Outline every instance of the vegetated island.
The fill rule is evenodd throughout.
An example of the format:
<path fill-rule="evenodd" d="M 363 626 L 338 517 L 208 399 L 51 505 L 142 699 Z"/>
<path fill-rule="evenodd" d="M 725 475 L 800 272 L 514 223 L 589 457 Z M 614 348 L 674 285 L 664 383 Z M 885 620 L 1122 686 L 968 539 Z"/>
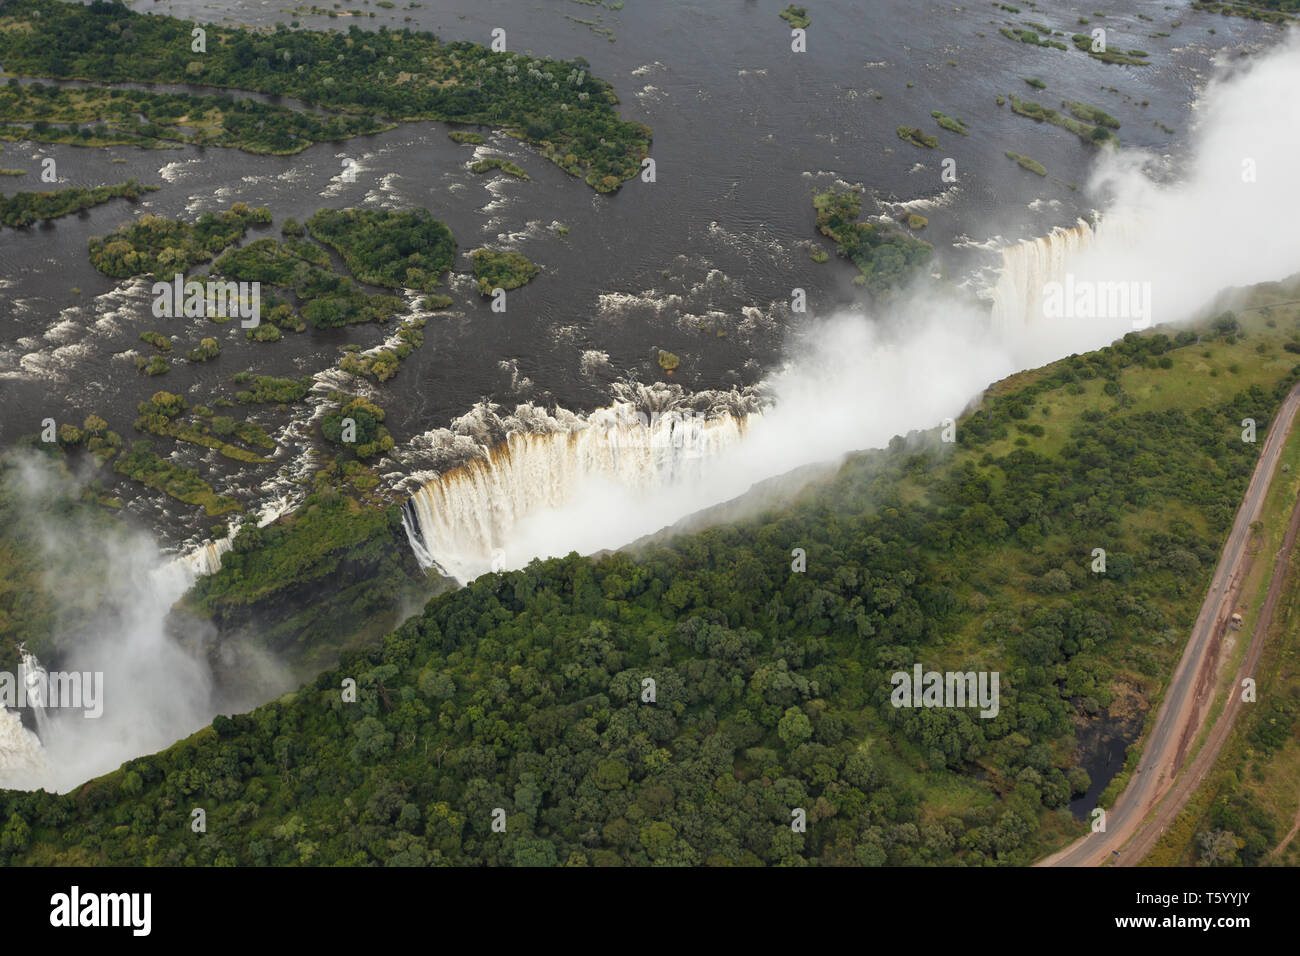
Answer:
<path fill-rule="evenodd" d="M 237 385 L 250 385 L 252 387 L 236 392 L 236 400 L 242 404 L 272 404 L 285 405 L 299 401 L 307 395 L 313 384 L 313 378 L 309 375 L 296 379 L 279 378 L 272 376 L 257 375 L 251 372 L 239 372 L 231 379 Z"/>
<path fill-rule="evenodd" d="M 300 332 L 308 326 L 327 328 L 387 319 L 407 308 L 398 296 L 385 293 L 370 295 L 352 279 L 333 271 L 328 251 L 301 238 L 308 231 L 293 219 L 284 222 L 282 241 L 263 237 L 238 248 L 230 248 L 253 223 L 270 223 L 270 210 L 238 203 L 220 214 L 204 213 L 194 222 L 146 215 L 118 227 L 110 236 L 90 239 L 90 259 L 98 270 L 119 279 L 148 273 L 165 280 L 221 253 L 212 263 L 209 278 L 260 283 L 261 324 L 246 331 L 250 341 L 278 342 L 282 330 Z M 391 289 L 409 288 L 433 293 L 454 261 L 456 244 L 449 230 L 426 210 L 323 210 L 307 221 L 312 237 L 338 250 L 358 280 Z M 151 360 L 154 374 L 166 371 L 163 363 Z M 215 322 L 225 322 L 230 316 L 209 316 Z M 417 328 L 408 334 L 408 342 L 418 333 Z"/>
<path fill-rule="evenodd" d="M 86 188 L 74 187 L 38 192 L 21 192 L 0 198 L 0 225 L 17 228 L 21 228 L 39 220 L 51 220 L 109 202 L 117 197 L 133 201 L 143 194 L 158 190 L 157 186 L 139 184 L 134 178 L 124 183 Z"/>
<path fill-rule="evenodd" d="M 347 33 L 292 30 L 281 23 L 264 32 L 204 24 L 206 52 L 192 52 L 194 23 L 168 16 L 139 14 L 112 0 L 99 0 L 87 5 L 48 0 L 12 0 L 0 13 L 0 60 L 11 74 L 106 82 L 155 82 L 199 84 L 296 97 L 311 104 L 392 121 L 433 120 L 498 127 L 538 147 L 547 158 L 601 192 L 612 192 L 638 173 L 650 147 L 651 131 L 645 124 L 621 121 L 615 107 L 619 101 L 610 84 L 589 75 L 586 60 L 557 61 L 492 50 L 470 42 L 441 42 L 434 34 L 403 29 L 368 32 L 352 24 Z"/>
<path fill-rule="evenodd" d="M 147 359 L 142 356 L 135 357 L 135 367 L 139 373 L 151 377 L 167 373 L 170 369 L 170 365 L 162 355 L 154 355 Z"/>
<path fill-rule="evenodd" d="M 481 248 L 473 251 L 473 272 L 477 280 L 480 293 L 486 297 L 492 295 L 495 288 L 510 290 L 521 286 L 532 280 L 541 270 L 521 253 L 510 251 L 501 251 Z"/>
<path fill-rule="evenodd" d="M 1071 39 L 1077 49 L 1102 62 L 1118 65 L 1143 66 L 1150 65 L 1147 52 L 1140 50 L 1131 50 L 1126 53 L 1108 47 L 1101 51 L 1093 49 L 1093 39 L 1090 35 L 1082 34 L 1074 34 Z"/>
<path fill-rule="evenodd" d="M 1083 108 L 1075 114 L 1099 118 L 1097 126 L 1071 116 L 1065 116 L 1053 109 L 1044 107 L 1037 103 L 1009 95 L 1013 112 L 1039 122 L 1047 122 L 1068 130 L 1090 145 L 1099 146 L 1109 144 L 1118 146 L 1119 140 L 1110 129 L 1119 127 L 1119 123 L 1103 111 L 1078 103 L 1062 102 L 1067 109 Z"/>
<path fill-rule="evenodd" d="M 194 421 L 186 422 L 181 419 L 189 409 L 184 397 L 160 390 L 149 400 L 138 405 L 139 416 L 133 424 L 136 430 L 212 449 L 228 459 L 253 464 L 271 464 L 272 460 L 254 452 L 230 444 L 227 440 L 233 438 L 264 449 L 272 449 L 276 444 L 260 426 L 252 423 L 236 422 L 233 418 L 213 415 L 209 408 L 194 410 Z"/>
<path fill-rule="evenodd" d="M 1005 152 L 1006 157 L 1015 161 L 1023 168 L 1036 174 L 1043 177 L 1047 176 L 1047 170 L 1042 164 L 1026 156 L 1009 151 Z"/>
<path fill-rule="evenodd" d="M 349 452 L 358 459 L 368 459 L 388 451 L 393 447 L 394 441 L 382 424 L 386 414 L 384 410 L 365 398 L 334 392 L 329 397 L 337 404 L 336 408 L 325 415 L 321 423 L 321 432 L 324 438 L 338 445 L 341 451 Z M 344 419 L 351 419 L 355 427 L 355 434 L 346 442 L 343 437 Z"/>
<path fill-rule="evenodd" d="M 350 278 L 334 272 L 324 249 L 299 240 L 263 238 L 226 252 L 212 264 L 212 273 L 234 280 L 261 283 L 261 302 L 264 314 L 263 324 L 300 332 L 304 322 L 318 329 L 331 328 L 374 321 L 383 322 L 393 315 L 406 310 L 405 303 L 398 297 L 386 294 L 369 295 Z"/>
<path fill-rule="evenodd" d="M 142 440 L 131 443 L 130 449 L 118 456 L 113 466 L 114 471 L 164 493 L 181 502 L 202 507 L 207 516 L 213 517 L 242 510 L 240 504 L 233 499 L 217 495 L 208 483 L 193 470 L 167 461 L 154 453 L 152 441 Z"/>
<path fill-rule="evenodd" d="M 387 381 L 397 374 L 401 362 L 410 356 L 416 348 L 423 344 L 423 330 L 425 323 L 424 318 L 408 319 L 398 330 L 396 347 L 391 348 L 386 346 L 367 353 L 352 349 L 345 350 L 338 367 L 343 371 L 354 376 L 370 377 L 379 382 Z"/>
<path fill-rule="evenodd" d="M 936 148 L 939 142 L 935 136 L 924 133 L 921 129 L 907 126 L 901 126 L 896 129 L 898 138 L 919 147 L 926 148 Z"/>
<path fill-rule="evenodd" d="M 1125 52 L 1109 48 L 1097 51 L 1093 51 L 1093 38 L 1089 35 L 1076 33 L 1070 36 L 1075 48 L 1102 62 L 1119 65 L 1149 66 L 1148 52 L 1136 49 Z M 1052 37 L 1065 37 L 1065 32 L 1054 30 L 1043 24 L 1029 23 L 1030 29 L 1000 28 L 999 33 L 1009 39 L 1034 45 L 1068 51 L 1069 47 L 1063 42 Z"/>
<path fill-rule="evenodd" d="M 1061 106 L 1066 109 L 1078 120 L 1112 129 L 1120 129 L 1121 123 L 1117 119 L 1099 108 L 1076 101 L 1062 101 Z"/>
<path fill-rule="evenodd" d="M 178 148 L 182 145 L 229 147 L 256 154 L 291 155 L 320 142 L 327 142 L 391 129 L 397 124 L 344 113 L 326 116 L 226 94 L 200 95 L 86 87 L 61 87 L 40 83 L 22 84 L 12 77 L 0 91 L 0 139 L 88 146 L 131 145 L 146 148 Z"/>
<path fill-rule="evenodd" d="M 1209 0 L 1193 0 L 1192 7 L 1199 11 L 1215 13 L 1277 24 L 1300 19 L 1300 6 L 1293 0 L 1237 0 L 1237 2 L 1209 2 Z"/>
<path fill-rule="evenodd" d="M 791 3 L 784 9 L 779 12 L 779 16 L 786 21 L 793 28 L 803 29 L 809 27 L 811 20 L 806 8 Z"/>
<path fill-rule="evenodd" d="M 496 169 L 515 177 L 525 180 L 530 178 L 524 169 L 512 162 L 499 157 L 490 157 L 479 160 L 472 164 L 470 168 L 473 173 L 480 174 Z"/>
<path fill-rule="evenodd" d="M 957 118 L 950 117 L 938 110 L 932 110 L 931 115 L 941 128 L 965 136 L 969 136 L 969 130 L 964 120 Z"/>
<path fill-rule="evenodd" d="M 217 339 L 210 337 L 203 337 L 197 347 L 186 351 L 186 359 L 193 363 L 199 363 L 209 361 L 220 355 L 220 344 Z"/>
<path fill-rule="evenodd" d="M 1005 27 L 999 29 L 999 33 L 1009 39 L 1042 47 L 1048 47 L 1068 51 L 1066 44 L 1057 40 L 1049 39 L 1052 32 L 1049 28 L 1042 27 L 1041 32 L 1048 34 L 1048 38 L 1040 37 L 1038 30 L 1019 30 Z"/>
<path fill-rule="evenodd" d="M 321 209 L 307 220 L 307 227 L 314 239 L 337 250 L 353 274 L 361 281 L 393 289 L 410 288 L 431 294 L 442 282 L 442 277 L 454 264 L 457 245 L 449 228 L 423 208 L 397 211 L 348 208 L 340 210 Z"/>
<path fill-rule="evenodd" d="M 178 219 L 165 219 L 148 213 L 122 224 L 106 237 L 92 237 L 89 241 L 89 254 L 92 265 L 101 273 L 119 279 L 150 273 L 159 278 L 168 279 L 176 272 L 183 272 L 193 265 L 211 259 L 213 255 L 243 237 L 251 224 L 271 222 L 271 213 L 266 207 L 250 207 L 240 201 L 221 213 L 205 212 L 193 223 Z"/>
<path fill-rule="evenodd" d="M 857 221 L 861 213 L 862 195 L 858 190 L 840 191 L 833 188 L 813 196 L 818 231 L 836 242 L 839 255 L 853 262 L 861 272 L 853 282 L 865 286 L 874 294 L 883 294 L 904 284 L 930 261 L 933 249 L 931 244 L 882 225 Z"/>
<path fill-rule="evenodd" d="M 161 352 L 170 352 L 173 346 L 171 341 L 168 337 L 157 332 L 150 330 L 140 334 L 139 339 L 155 347 Z"/>

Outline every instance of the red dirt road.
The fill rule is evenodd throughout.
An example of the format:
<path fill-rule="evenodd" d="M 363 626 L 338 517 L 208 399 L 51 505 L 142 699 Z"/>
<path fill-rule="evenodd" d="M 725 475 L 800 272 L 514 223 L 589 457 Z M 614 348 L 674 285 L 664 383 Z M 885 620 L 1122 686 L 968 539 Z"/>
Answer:
<path fill-rule="evenodd" d="M 1259 458 L 1183 654 L 1178 663 L 1133 776 L 1106 816 L 1106 831 L 1090 833 L 1037 864 L 1048 866 L 1094 866 L 1110 861 L 1123 865 L 1136 865 L 1147 854 L 1211 768 L 1242 704 L 1237 690 L 1241 677 L 1252 673 L 1260 655 L 1289 554 L 1300 526 L 1300 507 L 1295 510 L 1269 588 L 1269 593 L 1252 633 L 1251 644 L 1231 699 L 1188 772 L 1173 786 L 1207 718 L 1219 672 L 1225 632 L 1251 561 L 1248 552 L 1252 523 L 1258 520 L 1284 444 L 1300 408 L 1299 384 L 1284 399 L 1270 427 Z"/>

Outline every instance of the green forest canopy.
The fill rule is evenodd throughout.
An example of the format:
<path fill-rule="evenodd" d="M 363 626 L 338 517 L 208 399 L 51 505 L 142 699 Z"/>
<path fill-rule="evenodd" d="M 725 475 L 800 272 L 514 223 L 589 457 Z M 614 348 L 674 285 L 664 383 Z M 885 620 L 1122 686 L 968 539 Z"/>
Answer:
<path fill-rule="evenodd" d="M 409 287 L 425 292 L 433 292 L 455 261 L 456 243 L 449 229 L 424 209 L 397 211 L 350 209 L 339 210 L 321 209 L 306 222 L 313 238 L 338 250 L 354 275 L 364 282 L 396 289 Z"/>
<path fill-rule="evenodd" d="M 958 426 L 956 447 L 895 439 L 887 451 L 852 456 L 833 479 L 810 487 L 785 506 L 632 554 L 536 561 L 517 573 L 489 574 L 432 602 L 375 646 L 350 652 L 312 683 L 248 714 L 225 718 L 161 754 L 139 758 L 70 795 L 6 793 L 0 799 L 0 855 L 9 863 L 654 865 L 1027 863 L 1081 830 L 1064 808 L 1090 781 L 1074 761 L 1076 714 L 1103 712 L 1122 687 L 1153 704 L 1178 652 L 1258 452 L 1239 438 L 1244 416 L 1266 427 L 1283 394 L 1300 376 L 1280 346 L 1300 328 L 1293 308 L 1281 329 L 1258 320 L 1221 322 L 1216 333 L 1142 334 L 998 384 Z M 917 662 L 929 669 L 996 669 L 1002 676 L 1000 714 L 988 721 L 962 709 L 893 709 L 888 674 Z M 1108 549 L 1107 574 L 1087 569 L 1094 545 Z M 189 810 L 205 807 L 208 833 L 191 833 Z M 806 810 L 807 833 L 791 830 L 792 808 Z M 357 702 L 343 702 L 343 678 L 357 680 Z M 792 571 L 793 547 L 807 552 L 806 572 Z M 495 809 L 506 811 L 506 832 L 491 829 Z M 646 677 L 657 684 L 654 704 L 642 701 Z M 223 569 L 220 579 L 238 590 L 238 573 Z"/>

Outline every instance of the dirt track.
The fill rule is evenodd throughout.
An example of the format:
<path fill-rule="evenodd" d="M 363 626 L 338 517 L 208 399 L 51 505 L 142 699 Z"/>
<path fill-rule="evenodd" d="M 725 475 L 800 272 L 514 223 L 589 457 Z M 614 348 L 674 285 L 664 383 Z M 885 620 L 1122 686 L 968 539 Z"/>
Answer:
<path fill-rule="evenodd" d="M 1214 763 L 1241 706 L 1240 679 L 1254 673 L 1300 525 L 1300 508 L 1295 509 L 1276 563 L 1266 599 L 1251 635 L 1251 643 L 1231 697 L 1203 747 L 1182 778 L 1178 775 L 1207 718 L 1224 652 L 1224 636 L 1250 562 L 1247 546 L 1251 536 L 1250 525 L 1258 519 L 1282 449 L 1300 407 L 1299 384 L 1285 398 L 1273 422 L 1183 654 L 1178 663 L 1133 776 L 1107 815 L 1105 832 L 1090 833 L 1037 864 L 1051 866 L 1089 866 L 1109 861 L 1122 865 L 1136 865 L 1152 849 L 1164 828 L 1175 818 Z"/>

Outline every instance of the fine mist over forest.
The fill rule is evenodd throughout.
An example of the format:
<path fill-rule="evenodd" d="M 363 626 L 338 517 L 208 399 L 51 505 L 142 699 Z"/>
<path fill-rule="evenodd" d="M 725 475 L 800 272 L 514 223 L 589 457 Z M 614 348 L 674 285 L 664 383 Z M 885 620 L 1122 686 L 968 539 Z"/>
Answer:
<path fill-rule="evenodd" d="M 182 562 L 162 552 L 148 534 L 116 523 L 97 520 L 75 504 L 84 489 L 83 480 L 57 471 L 42 456 L 16 455 L 16 467 L 5 471 L 3 491 L 24 540 L 38 546 L 44 573 L 39 584 L 53 611 L 52 636 L 42 667 L 83 674 L 88 700 L 92 678 L 98 695 L 92 716 L 88 709 L 44 708 L 38 715 L 39 748 L 32 750 L 30 734 L 13 717 L 1 732 L 9 738 L 1 747 L 19 747 L 34 757 L 21 768 L 5 768 L 5 786 L 63 792 L 116 767 L 131 757 L 161 749 L 210 722 L 216 713 L 247 709 L 290 687 L 289 674 L 267 654 L 241 648 L 243 654 L 255 654 L 255 663 L 240 673 L 242 684 L 228 678 L 219 687 L 212 664 L 235 653 L 233 646 L 216 653 L 197 633 L 183 645 L 166 629 L 166 615 L 195 578 Z"/>

